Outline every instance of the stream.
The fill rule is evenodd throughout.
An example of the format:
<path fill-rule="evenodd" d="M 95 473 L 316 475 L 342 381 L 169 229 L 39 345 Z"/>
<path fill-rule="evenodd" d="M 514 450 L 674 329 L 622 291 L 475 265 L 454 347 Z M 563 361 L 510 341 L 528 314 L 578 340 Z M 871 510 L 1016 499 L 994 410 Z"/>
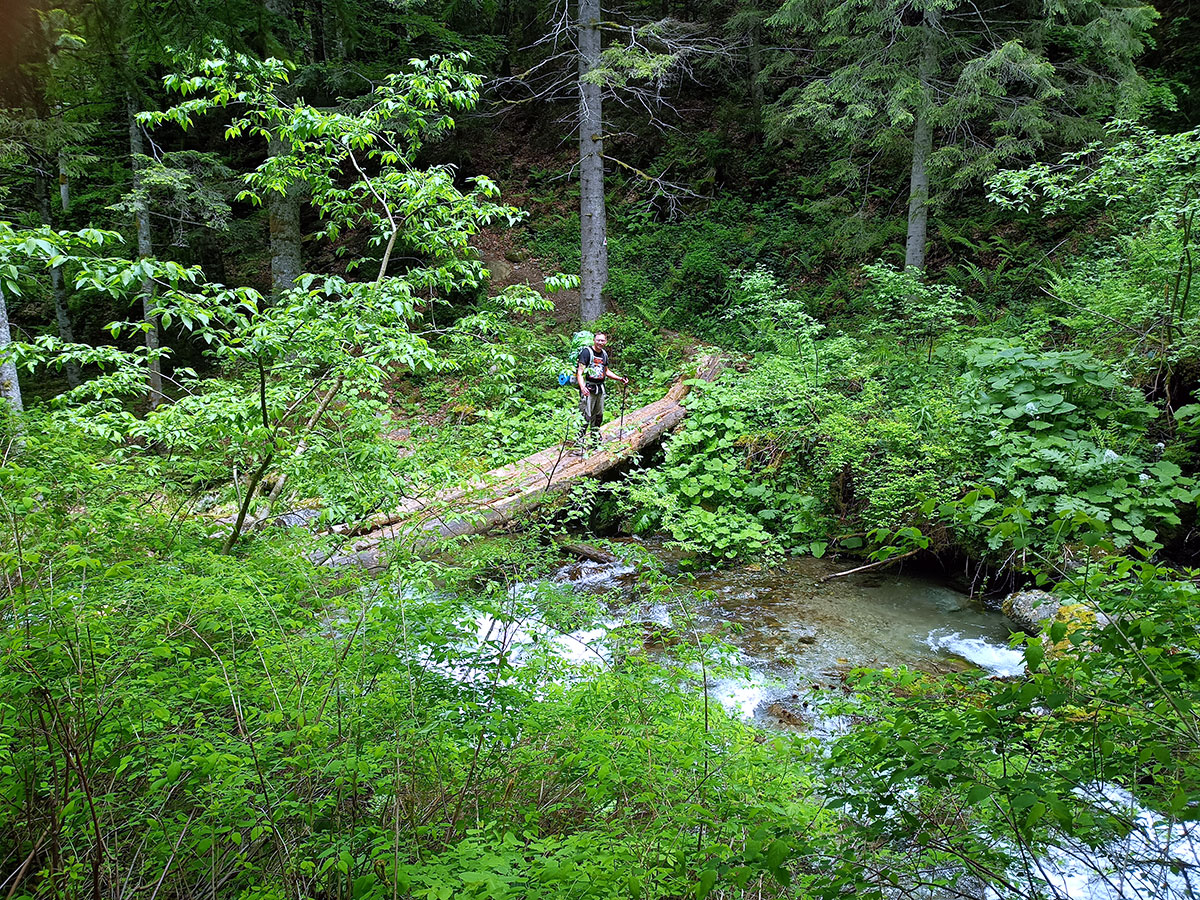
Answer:
<path fill-rule="evenodd" d="M 1022 650 L 1009 647 L 1013 631 L 1009 619 L 936 580 L 877 570 L 842 576 L 847 567 L 829 560 L 801 558 L 771 568 L 749 567 L 696 574 L 690 588 L 668 600 L 642 601 L 637 567 L 625 562 L 577 562 L 562 567 L 546 581 L 513 584 L 508 593 L 511 614 L 479 613 L 460 646 L 465 652 L 491 646 L 516 668 L 548 655 L 568 667 L 555 670 L 554 678 L 584 678 L 589 667 L 613 664 L 619 644 L 629 645 L 630 627 L 649 653 L 670 655 L 669 645 L 707 633 L 719 638 L 733 654 L 707 684 L 708 694 L 733 716 L 766 728 L 798 731 L 820 744 L 847 730 L 851 723 L 823 714 L 821 698 L 842 687 L 845 675 L 855 668 L 904 666 L 937 675 L 975 667 L 994 677 L 1013 678 L 1024 675 Z M 1129 792 L 1115 785 L 1099 783 L 1078 788 L 1079 799 L 1128 823 L 1125 835 L 1095 848 L 1063 835 L 1037 855 L 1012 854 L 1025 864 L 1005 875 L 1026 896 L 1047 896 L 1059 900 L 1197 900 L 1200 896 L 1200 823 L 1172 821 L 1141 806 Z M 600 599 L 600 619 L 568 633 L 550 626 L 536 608 L 547 587 L 588 592 Z M 420 663 L 460 682 L 493 683 L 495 667 L 467 653 L 462 658 L 440 645 L 421 658 Z M 952 886 L 946 890 L 897 890 L 893 900 L 1008 899 L 976 879 L 949 871 Z M 644 545 L 670 576 L 679 565 L 662 546 Z M 988 838 L 1003 843 L 1006 836 Z"/>
<path fill-rule="evenodd" d="M 768 569 L 753 567 L 696 574 L 694 586 L 699 598 L 693 606 L 631 606 L 635 570 L 622 563 L 579 562 L 561 569 L 554 579 L 582 590 L 604 593 L 615 613 L 623 618 L 717 636 L 737 650 L 736 663 L 747 670 L 745 677 L 721 678 L 710 691 L 731 714 L 779 726 L 782 702 L 785 723 L 801 716 L 789 711 L 792 702 L 804 707 L 817 691 L 838 686 L 847 672 L 858 667 L 880 668 L 906 666 L 939 675 L 974 665 L 998 677 L 1016 677 L 1025 671 L 1021 651 L 1007 646 L 1014 628 L 1003 614 L 987 609 L 964 594 L 930 580 L 884 572 L 867 572 L 832 578 L 848 567 L 829 560 L 805 557 Z"/>
<path fill-rule="evenodd" d="M 753 567 L 696 574 L 694 605 L 656 606 L 636 603 L 636 569 L 624 563 L 580 562 L 562 568 L 553 580 L 602 595 L 615 616 L 610 624 L 635 620 L 653 635 L 653 626 L 716 635 L 736 649 L 736 663 L 746 674 L 717 678 L 708 691 L 731 714 L 766 727 L 797 729 L 821 741 L 836 736 L 849 724 L 821 715 L 818 699 L 824 689 L 836 688 L 852 668 L 905 666 L 936 674 L 976 667 L 998 678 L 1024 675 L 1023 652 L 1008 645 L 1015 628 L 1005 616 L 936 581 L 877 570 L 839 577 L 847 567 L 826 559 L 800 558 L 770 569 Z M 1064 900 L 1193 900 L 1200 897 L 1200 822 L 1172 822 L 1140 805 L 1128 791 L 1114 785 L 1096 784 L 1081 788 L 1078 795 L 1100 811 L 1115 813 L 1130 824 L 1127 835 L 1096 849 L 1066 838 L 1008 876 L 1025 890 Z M 946 890 L 901 891 L 896 898 L 1001 900 L 1002 894 L 966 876 Z M 604 658 L 605 628 L 557 636 L 565 655 L 577 661 Z M 654 554 L 671 569 L 674 561 L 654 547 Z"/>

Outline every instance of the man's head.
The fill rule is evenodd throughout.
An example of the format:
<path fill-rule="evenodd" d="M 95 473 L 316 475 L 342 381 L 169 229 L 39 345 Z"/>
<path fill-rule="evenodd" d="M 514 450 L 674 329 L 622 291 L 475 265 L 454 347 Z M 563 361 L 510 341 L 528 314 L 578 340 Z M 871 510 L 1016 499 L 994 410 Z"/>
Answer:
<path fill-rule="evenodd" d="M 606 345 L 608 340 L 606 334 L 602 333 L 596 333 L 594 336 L 594 340 L 593 345 L 595 349 L 602 350 Z"/>

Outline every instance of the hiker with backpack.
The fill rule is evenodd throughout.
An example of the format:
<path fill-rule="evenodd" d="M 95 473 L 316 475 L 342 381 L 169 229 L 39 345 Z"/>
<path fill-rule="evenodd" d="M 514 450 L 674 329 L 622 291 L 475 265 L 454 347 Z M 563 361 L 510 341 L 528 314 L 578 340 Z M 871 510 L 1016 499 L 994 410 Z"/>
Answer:
<path fill-rule="evenodd" d="M 585 345 L 578 352 L 575 380 L 580 392 L 579 408 L 583 418 L 583 426 L 578 442 L 578 452 L 583 452 L 587 445 L 590 432 L 594 430 L 596 445 L 600 443 L 600 430 L 603 420 L 605 389 L 605 381 L 612 378 L 627 386 L 629 380 L 608 368 L 607 337 L 604 333 L 595 333 L 590 346 Z"/>

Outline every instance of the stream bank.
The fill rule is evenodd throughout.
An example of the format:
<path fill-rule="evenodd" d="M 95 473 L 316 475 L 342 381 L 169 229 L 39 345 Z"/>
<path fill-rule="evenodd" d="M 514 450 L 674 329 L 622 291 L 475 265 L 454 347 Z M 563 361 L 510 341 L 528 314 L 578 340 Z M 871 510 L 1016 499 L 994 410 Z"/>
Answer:
<path fill-rule="evenodd" d="M 561 568 L 553 579 L 577 590 L 604 593 L 616 615 L 638 618 L 651 629 L 647 646 L 666 650 L 670 641 L 653 642 L 671 631 L 713 635 L 733 646 L 742 674 L 721 676 L 705 689 L 729 714 L 772 729 L 797 730 L 824 742 L 852 727 L 851 721 L 822 714 L 821 699 L 844 686 L 844 677 L 856 667 L 885 668 L 904 666 L 937 675 L 974 667 L 1000 678 L 1020 678 L 1026 674 L 1023 650 L 1009 646 L 1019 628 L 1009 619 L 942 581 L 876 570 L 840 576 L 854 565 L 805 556 L 769 569 L 753 566 L 696 574 L 694 605 L 637 604 L 635 568 L 622 561 L 587 560 Z M 1127 824 L 1126 834 L 1093 847 L 1077 835 L 1054 835 L 1040 854 L 1030 856 L 1011 846 L 1012 857 L 1025 861 L 1004 875 L 1027 896 L 1046 894 L 1058 900 L 1194 900 L 1198 895 L 1194 875 L 1200 868 L 1200 829 L 1195 822 L 1179 822 L 1143 806 L 1129 791 L 1115 784 L 1097 782 L 1079 786 L 1075 794 L 1100 816 L 1112 816 Z M 1011 895 L 989 885 L 959 865 L 929 874 L 930 885 L 884 891 L 888 898 L 1000 900 Z M 595 631 L 577 636 L 600 647 L 605 637 Z M 670 556 L 659 547 L 650 551 L 671 566 Z M 1009 838 L 997 833 L 992 839 L 1003 844 Z"/>

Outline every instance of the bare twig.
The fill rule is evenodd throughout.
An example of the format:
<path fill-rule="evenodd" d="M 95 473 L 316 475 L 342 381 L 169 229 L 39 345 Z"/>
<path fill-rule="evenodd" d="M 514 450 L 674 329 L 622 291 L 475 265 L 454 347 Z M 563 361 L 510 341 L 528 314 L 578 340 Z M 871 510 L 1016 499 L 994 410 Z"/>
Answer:
<path fill-rule="evenodd" d="M 925 548 L 918 548 L 909 552 L 893 557 L 877 561 L 858 567 L 849 570 L 833 573 L 822 578 L 821 581 L 824 582 L 834 578 L 842 577 L 858 573 L 886 565 L 907 558 L 911 557 L 921 552 Z"/>

